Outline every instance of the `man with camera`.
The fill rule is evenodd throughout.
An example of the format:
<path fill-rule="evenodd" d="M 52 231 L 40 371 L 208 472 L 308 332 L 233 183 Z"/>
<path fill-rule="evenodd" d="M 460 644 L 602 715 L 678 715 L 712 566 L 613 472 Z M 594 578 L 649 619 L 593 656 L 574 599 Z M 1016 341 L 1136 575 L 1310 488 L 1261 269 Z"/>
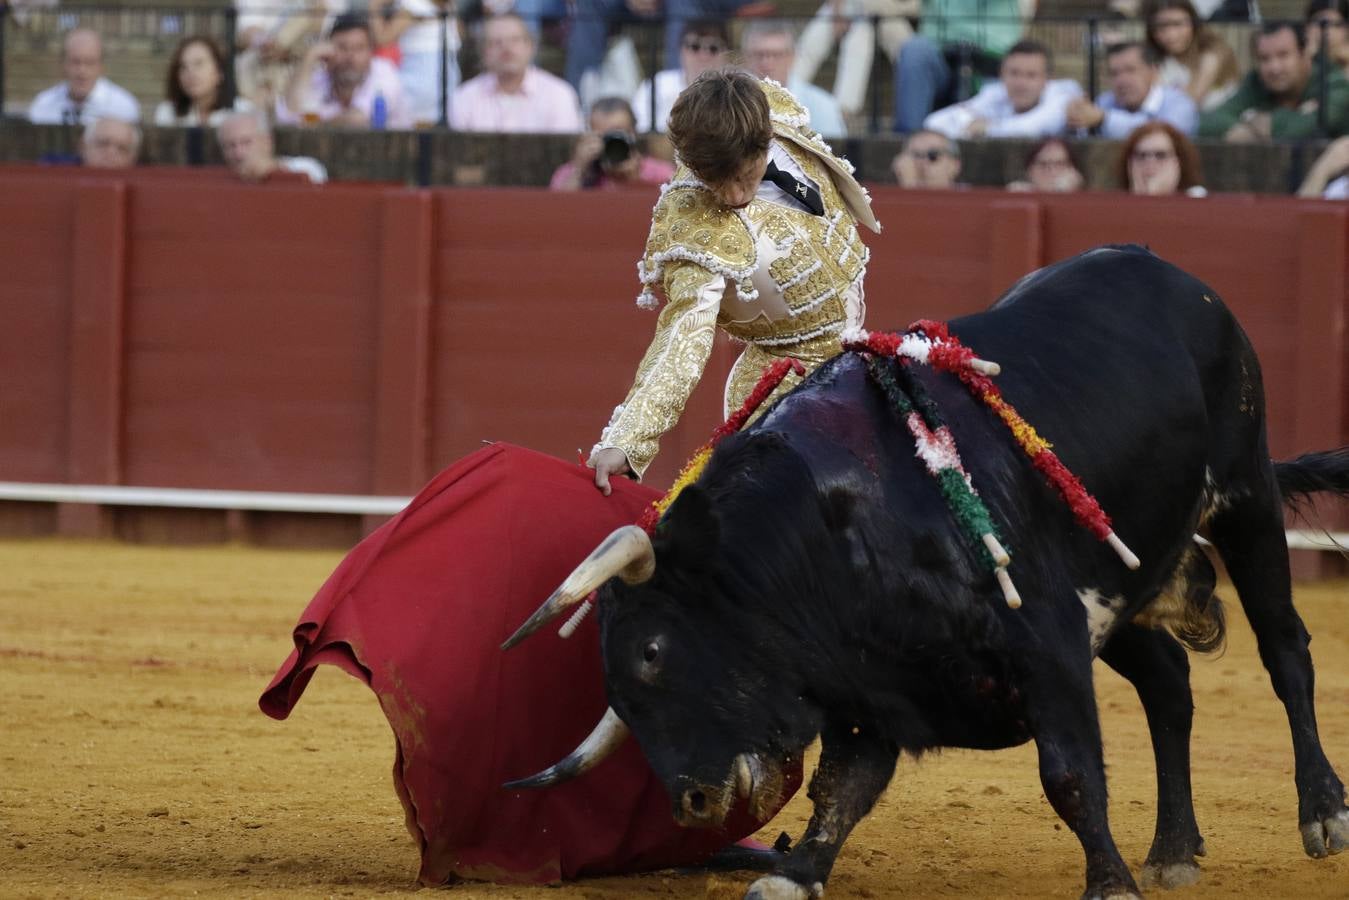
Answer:
<path fill-rule="evenodd" d="M 550 181 L 550 189 L 567 191 L 593 189 L 612 190 L 625 187 L 663 184 L 672 177 L 674 170 L 670 163 L 642 154 L 637 145 L 634 113 L 627 101 L 618 97 L 599 98 L 593 105 L 589 117 L 589 130 L 578 140 L 571 160 L 558 168 Z"/>

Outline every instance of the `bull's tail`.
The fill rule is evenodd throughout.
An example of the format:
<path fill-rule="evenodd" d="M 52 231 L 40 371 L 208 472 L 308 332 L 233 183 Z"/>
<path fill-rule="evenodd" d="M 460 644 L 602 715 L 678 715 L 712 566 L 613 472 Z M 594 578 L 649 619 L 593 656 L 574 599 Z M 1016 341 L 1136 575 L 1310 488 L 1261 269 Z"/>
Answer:
<path fill-rule="evenodd" d="M 1304 454 L 1293 459 L 1274 463 L 1276 479 L 1285 504 L 1296 510 L 1304 510 L 1315 494 L 1331 494 L 1349 498 L 1349 447 L 1342 447 L 1337 449 Z"/>

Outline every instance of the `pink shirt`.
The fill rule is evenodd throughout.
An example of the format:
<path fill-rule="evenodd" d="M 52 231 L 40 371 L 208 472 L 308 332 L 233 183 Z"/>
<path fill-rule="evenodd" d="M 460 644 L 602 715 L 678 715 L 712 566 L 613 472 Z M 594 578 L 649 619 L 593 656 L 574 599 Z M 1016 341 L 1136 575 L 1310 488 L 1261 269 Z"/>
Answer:
<path fill-rule="evenodd" d="M 670 180 L 674 173 L 674 167 L 670 162 L 643 155 L 636 179 L 631 182 L 624 182 L 601 175 L 591 189 L 616 190 L 637 185 L 660 185 Z M 556 190 L 563 189 L 569 182 L 575 169 L 574 163 L 568 162 L 557 168 L 550 181 L 550 189 Z"/>
<path fill-rule="evenodd" d="M 526 72 L 519 92 L 507 93 L 499 90 L 496 75 L 485 72 L 460 85 L 452 95 L 449 119 L 451 128 L 458 130 L 486 132 L 553 133 L 560 132 L 575 133 L 583 130 L 578 97 L 575 91 L 567 82 L 531 65 Z"/>
<path fill-rule="evenodd" d="M 392 129 L 406 129 L 412 126 L 411 114 L 405 101 L 397 68 L 386 59 L 375 57 L 371 61 L 369 73 L 353 94 L 350 108 L 358 110 L 369 119 L 377 94 L 384 97 L 387 110 L 386 127 Z M 326 67 L 318 66 L 307 88 L 308 110 L 291 111 L 282 96 L 276 100 L 276 120 L 278 124 L 299 124 L 304 111 L 316 112 L 320 121 L 329 121 L 341 115 L 346 109 L 333 97 L 330 77 Z"/>

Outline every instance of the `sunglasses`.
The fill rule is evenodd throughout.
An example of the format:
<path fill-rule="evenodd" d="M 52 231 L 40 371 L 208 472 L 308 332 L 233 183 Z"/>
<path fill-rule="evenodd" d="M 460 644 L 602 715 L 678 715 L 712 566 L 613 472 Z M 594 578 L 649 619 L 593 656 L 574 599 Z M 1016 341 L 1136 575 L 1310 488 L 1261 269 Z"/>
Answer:
<path fill-rule="evenodd" d="M 946 150 L 934 149 L 924 150 L 912 150 L 907 153 L 913 160 L 925 160 L 930 163 L 934 163 L 948 155 Z"/>
<path fill-rule="evenodd" d="M 726 48 L 722 43 L 714 40 L 710 40 L 706 42 L 702 42 L 695 40 L 683 41 L 683 48 L 693 53 L 705 53 L 711 55 L 718 55 L 724 52 Z"/>
<path fill-rule="evenodd" d="M 1143 150 L 1134 150 L 1130 155 L 1131 160 L 1138 162 L 1144 162 L 1148 161 L 1163 162 L 1175 158 L 1176 154 L 1172 151 L 1165 151 L 1157 150 L 1153 151 Z"/>

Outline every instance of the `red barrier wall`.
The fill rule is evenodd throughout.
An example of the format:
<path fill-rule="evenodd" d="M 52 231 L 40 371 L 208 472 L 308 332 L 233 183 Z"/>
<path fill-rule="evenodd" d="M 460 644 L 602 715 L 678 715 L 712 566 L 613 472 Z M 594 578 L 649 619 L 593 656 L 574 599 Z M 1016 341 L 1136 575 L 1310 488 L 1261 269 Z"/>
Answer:
<path fill-rule="evenodd" d="M 637 261 L 654 193 L 564 195 L 516 190 L 414 191 L 384 186 L 252 187 L 190 177 L 90 177 L 75 170 L 0 170 L 0 349 L 7 373 L 0 403 L 0 480 L 382 494 L 412 493 L 439 467 L 490 440 L 509 440 L 569 458 L 589 447 L 629 384 L 655 318 L 634 306 Z M 1241 317 L 1264 360 L 1273 450 L 1277 456 L 1346 442 L 1346 212 L 1338 205 L 1278 198 L 1141 199 L 1108 194 L 1044 197 L 972 191 L 936 194 L 881 189 L 874 200 L 886 232 L 869 238 L 868 323 L 877 328 L 978 310 L 1030 269 L 1102 242 L 1139 241 L 1209 282 Z M 723 342 L 680 427 L 667 438 L 650 478 L 664 484 L 719 419 L 720 388 L 736 350 Z"/>

